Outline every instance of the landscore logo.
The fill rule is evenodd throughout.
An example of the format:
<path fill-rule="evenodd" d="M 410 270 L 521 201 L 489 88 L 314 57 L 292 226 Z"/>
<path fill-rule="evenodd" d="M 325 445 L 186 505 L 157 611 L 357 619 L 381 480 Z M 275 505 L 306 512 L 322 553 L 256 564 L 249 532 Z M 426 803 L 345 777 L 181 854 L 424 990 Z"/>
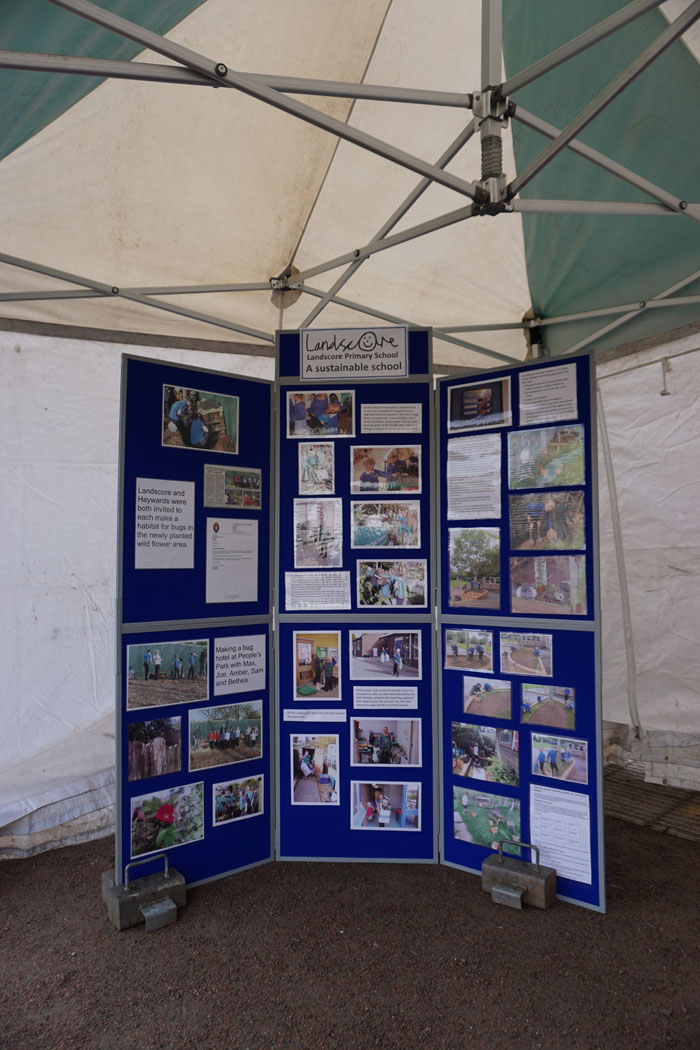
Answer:
<path fill-rule="evenodd" d="M 346 329 L 302 330 L 302 365 L 301 374 L 303 378 L 314 378 L 319 376 L 375 378 L 388 376 L 398 377 L 407 375 L 406 348 L 406 327 L 386 327 L 371 329 Z"/>

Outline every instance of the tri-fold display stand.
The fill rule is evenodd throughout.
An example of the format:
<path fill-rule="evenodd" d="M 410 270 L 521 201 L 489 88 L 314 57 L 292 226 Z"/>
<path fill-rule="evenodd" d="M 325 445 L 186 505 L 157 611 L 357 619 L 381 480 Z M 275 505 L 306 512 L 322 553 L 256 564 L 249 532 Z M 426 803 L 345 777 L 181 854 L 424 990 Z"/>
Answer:
<path fill-rule="evenodd" d="M 160 871 L 164 852 L 190 887 L 273 859 L 445 863 L 476 873 L 504 839 L 537 844 L 543 863 L 557 869 L 559 897 L 604 911 L 595 452 L 590 358 L 583 355 L 440 381 L 433 390 L 430 331 L 400 328 L 280 332 L 276 384 L 127 356 L 123 363 L 120 498 L 117 715 L 117 818 L 115 883 L 123 885 L 127 866 L 142 860 L 138 874 Z"/>

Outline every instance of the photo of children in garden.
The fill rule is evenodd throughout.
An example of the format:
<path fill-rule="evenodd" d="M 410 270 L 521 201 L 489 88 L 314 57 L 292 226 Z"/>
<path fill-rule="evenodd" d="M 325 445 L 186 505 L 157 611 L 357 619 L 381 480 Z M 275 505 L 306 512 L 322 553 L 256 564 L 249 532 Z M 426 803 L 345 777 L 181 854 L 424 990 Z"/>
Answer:
<path fill-rule="evenodd" d="M 190 771 L 203 769 L 260 758 L 262 754 L 262 700 L 250 701 L 197 709 L 189 711 L 189 765 Z"/>
<path fill-rule="evenodd" d="M 538 676 L 552 676 L 552 634 L 547 634 L 503 631 L 500 635 L 500 668 L 502 673 L 523 674 Z"/>
<path fill-rule="evenodd" d="M 422 490 L 421 461 L 421 446 L 408 447 L 384 445 L 382 446 L 352 446 L 350 451 L 351 457 L 351 494 L 375 493 L 388 494 L 420 494 Z"/>
<path fill-rule="evenodd" d="M 555 735 L 541 735 L 533 732 L 531 740 L 531 764 L 533 775 L 585 785 L 588 783 L 588 765 L 587 742 Z"/>
<path fill-rule="evenodd" d="M 474 606 L 480 608 L 498 609 L 500 605 L 500 528 L 449 528 L 449 606 L 454 607 Z"/>
<path fill-rule="evenodd" d="M 510 543 L 513 550 L 585 550 L 585 538 L 584 491 L 578 490 L 563 492 L 547 492 L 510 496 Z"/>
<path fill-rule="evenodd" d="M 264 776 L 262 774 L 250 778 L 215 784 L 213 786 L 213 797 L 214 803 L 213 824 L 217 826 L 260 815 L 264 812 Z"/>
<path fill-rule="evenodd" d="M 187 639 L 174 641 L 148 641 L 128 646 L 126 662 L 127 692 L 127 709 L 131 710 L 200 701 L 208 699 L 208 641 Z"/>
<path fill-rule="evenodd" d="M 370 503 L 357 501 L 351 503 L 352 526 L 351 547 L 355 549 L 364 548 L 387 547 L 419 548 L 421 544 L 420 519 L 420 503 L 416 500 L 407 500 L 400 502 L 392 502 L 384 500 Z"/>
<path fill-rule="evenodd" d="M 518 786 L 520 782 L 519 773 L 519 735 L 517 730 L 509 729 L 499 729 L 489 726 L 453 722 L 451 727 L 452 739 L 452 770 L 454 774 L 472 779 Z"/>
<path fill-rule="evenodd" d="M 399 607 L 404 606 L 427 607 L 427 561 L 404 559 L 392 561 L 357 561 L 357 604 L 364 607 Z"/>
<path fill-rule="evenodd" d="M 542 683 L 524 683 L 522 687 L 521 700 L 521 721 L 525 723 L 575 730 L 576 700 L 575 690 L 570 687 L 555 686 Z"/>
<path fill-rule="evenodd" d="M 552 427 L 510 432 L 508 436 L 509 484 L 510 489 L 546 489 L 551 487 L 584 485 L 585 479 L 584 444 L 584 426 L 576 425 Z"/>
<path fill-rule="evenodd" d="M 493 672 L 493 636 L 492 632 L 480 629 L 468 628 L 461 629 L 456 628 L 445 630 L 445 669 L 463 670 L 470 669 L 478 669 L 480 673 Z"/>
<path fill-rule="evenodd" d="M 334 469 L 335 465 L 334 454 L 334 445 L 330 442 L 304 442 L 299 444 L 299 495 L 319 495 L 323 496 L 332 495 L 335 489 Z"/>
<path fill-rule="evenodd" d="M 454 838 L 460 841 L 477 844 L 492 850 L 498 850 L 500 840 L 520 840 L 520 829 L 521 817 L 519 799 L 488 793 L 478 789 L 453 787 Z M 511 847 L 508 852 L 514 852 Z"/>
<path fill-rule="evenodd" d="M 572 616 L 587 615 L 586 555 L 526 556 L 509 559 L 511 604 L 513 613 L 526 613 L 544 615 L 561 615 Z"/>
<path fill-rule="evenodd" d="M 131 817 L 131 856 L 136 857 L 163 849 L 170 849 L 205 838 L 203 810 L 204 803 L 203 782 L 170 788 L 164 791 L 145 794 L 131 799 L 130 807 Z"/>
<path fill-rule="evenodd" d="M 287 437 L 307 439 L 317 437 L 324 439 L 354 436 L 355 430 L 353 407 L 353 390 L 327 389 L 319 392 L 298 391 L 287 393 Z"/>
<path fill-rule="evenodd" d="M 506 719 L 511 719 L 511 682 L 495 679 L 484 679 L 466 674 L 463 679 L 463 712 L 484 717 Z"/>
<path fill-rule="evenodd" d="M 239 398 L 177 386 L 164 385 L 162 411 L 162 445 L 233 454 L 238 454 Z"/>

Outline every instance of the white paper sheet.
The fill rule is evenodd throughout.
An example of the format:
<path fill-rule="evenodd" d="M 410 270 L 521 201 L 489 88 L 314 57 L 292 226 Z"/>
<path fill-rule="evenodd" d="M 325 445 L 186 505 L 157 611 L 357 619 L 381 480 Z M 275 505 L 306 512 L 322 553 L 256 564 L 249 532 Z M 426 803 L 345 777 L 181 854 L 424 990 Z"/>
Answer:
<path fill-rule="evenodd" d="M 578 418 L 576 366 L 572 363 L 563 365 L 529 371 L 520 374 L 520 384 L 519 421 L 521 426 L 567 419 Z"/>
<path fill-rule="evenodd" d="M 557 875 L 587 884 L 592 883 L 591 864 L 591 854 L 590 801 L 588 796 L 577 792 L 566 791 L 530 784 L 530 841 L 539 847 L 541 863 L 556 869 Z"/>
<path fill-rule="evenodd" d="M 195 487 L 194 482 L 186 482 L 140 478 L 136 479 L 135 543 L 135 569 L 192 569 L 194 565 L 194 509 Z"/>
<path fill-rule="evenodd" d="M 448 444 L 447 476 L 448 508 L 447 516 L 449 520 L 472 519 L 492 519 L 501 517 L 501 436 L 497 433 L 449 439 Z"/>
<path fill-rule="evenodd" d="M 266 648 L 264 635 L 252 635 L 218 638 L 214 639 L 214 696 L 248 691 L 265 689 Z"/>
<path fill-rule="evenodd" d="M 206 572 L 206 603 L 253 602 L 258 599 L 258 522 L 236 519 L 207 517 Z"/>
<path fill-rule="evenodd" d="M 350 573 L 346 571 L 322 572 L 285 572 L 285 607 L 287 611 L 328 610 L 350 609 Z"/>

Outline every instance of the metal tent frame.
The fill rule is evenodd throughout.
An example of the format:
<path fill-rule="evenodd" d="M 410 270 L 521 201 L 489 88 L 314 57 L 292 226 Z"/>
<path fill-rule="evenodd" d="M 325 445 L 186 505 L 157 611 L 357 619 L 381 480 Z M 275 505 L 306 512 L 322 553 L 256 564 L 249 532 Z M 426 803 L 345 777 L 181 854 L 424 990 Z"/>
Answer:
<path fill-rule="evenodd" d="M 315 300 L 300 327 L 310 326 L 330 303 L 391 323 L 412 323 L 411 319 L 360 303 L 339 294 L 369 257 L 445 227 L 481 215 L 497 216 L 519 213 L 555 213 L 597 215 L 669 216 L 700 222 L 700 205 L 679 198 L 577 139 L 580 132 L 700 17 L 700 0 L 694 0 L 562 130 L 519 107 L 514 99 L 518 91 L 660 4 L 662 0 L 636 0 L 514 76 L 502 83 L 502 0 L 482 0 L 481 87 L 468 94 L 235 72 L 222 61 L 206 57 L 85 0 L 48 0 L 55 5 L 126 38 L 177 63 L 170 65 L 0 51 L 0 67 L 201 87 L 236 89 L 419 175 L 421 179 L 369 242 L 300 272 L 291 260 L 282 274 L 250 283 L 123 288 L 1 252 L 0 262 L 73 284 L 73 289 L 0 293 L 0 302 L 118 296 L 147 307 L 168 312 L 254 338 L 265 345 L 258 350 L 267 356 L 273 353 L 275 334 L 167 301 L 169 296 L 265 291 L 296 291 Z M 288 96 L 292 94 L 454 107 L 473 113 L 462 131 L 433 164 Z M 540 327 L 609 318 L 599 329 L 568 346 L 565 352 L 580 350 L 645 311 L 700 304 L 700 295 L 676 295 L 700 278 L 700 269 L 666 289 L 650 289 L 646 300 L 557 316 L 524 318 L 520 323 L 432 325 L 438 339 L 498 361 L 518 360 L 465 338 L 465 334 L 519 328 L 530 335 L 536 356 Z M 569 150 L 645 194 L 650 200 L 638 203 L 603 200 L 542 200 L 522 198 L 521 191 L 564 150 Z M 510 182 L 503 168 L 503 131 L 512 118 L 551 141 Z M 468 204 L 397 233 L 392 231 L 433 182 L 466 197 Z M 452 159 L 478 132 L 481 146 L 481 175 L 473 181 L 464 180 L 445 170 Z M 342 266 L 346 267 L 327 292 L 308 284 L 309 279 Z"/>

